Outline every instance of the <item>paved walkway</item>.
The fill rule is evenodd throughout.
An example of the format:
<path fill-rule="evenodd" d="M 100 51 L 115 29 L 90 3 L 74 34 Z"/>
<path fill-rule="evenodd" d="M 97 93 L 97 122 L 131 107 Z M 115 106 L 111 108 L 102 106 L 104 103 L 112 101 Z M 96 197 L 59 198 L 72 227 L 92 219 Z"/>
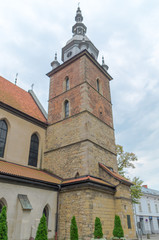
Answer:
<path fill-rule="evenodd" d="M 152 234 L 154 235 L 150 235 L 150 239 L 153 240 L 159 240 L 159 234 Z M 142 239 L 143 240 L 147 240 L 147 236 L 143 236 Z"/>

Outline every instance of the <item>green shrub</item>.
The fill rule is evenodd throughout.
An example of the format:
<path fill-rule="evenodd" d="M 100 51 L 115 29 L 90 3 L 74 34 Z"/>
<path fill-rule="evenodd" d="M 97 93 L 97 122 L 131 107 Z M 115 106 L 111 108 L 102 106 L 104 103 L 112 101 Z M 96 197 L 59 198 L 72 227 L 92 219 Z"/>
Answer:
<path fill-rule="evenodd" d="M 48 235 L 47 237 L 48 234 L 47 229 L 46 218 L 44 214 L 43 215 L 42 217 L 41 217 L 39 225 L 37 231 L 36 235 L 35 240 L 48 240 Z"/>
<path fill-rule="evenodd" d="M 114 226 L 113 235 L 114 237 L 118 237 L 119 238 L 124 237 L 124 233 L 122 227 L 120 217 L 117 215 L 115 215 Z"/>
<path fill-rule="evenodd" d="M 95 222 L 94 239 L 95 238 L 102 238 L 103 237 L 102 226 L 100 219 L 101 218 L 96 217 Z"/>
<path fill-rule="evenodd" d="M 78 240 L 78 230 L 76 220 L 74 215 L 71 220 L 70 233 L 70 240 Z"/>
<path fill-rule="evenodd" d="M 1 213 L 0 214 L 0 240 L 8 240 L 7 231 L 8 233 L 7 220 L 7 212 L 6 214 L 7 210 L 5 205 L 2 209 Z"/>

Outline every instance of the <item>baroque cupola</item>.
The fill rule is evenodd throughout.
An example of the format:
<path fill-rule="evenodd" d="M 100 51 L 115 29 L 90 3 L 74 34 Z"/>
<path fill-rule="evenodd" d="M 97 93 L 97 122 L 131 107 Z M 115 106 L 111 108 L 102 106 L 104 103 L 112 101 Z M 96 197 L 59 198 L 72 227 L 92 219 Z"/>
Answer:
<path fill-rule="evenodd" d="M 68 60 L 77 54 L 86 49 L 97 61 L 99 51 L 98 50 L 89 39 L 86 35 L 87 28 L 84 24 L 83 22 L 83 18 L 81 10 L 79 6 L 78 7 L 76 13 L 75 20 L 76 22 L 72 28 L 73 37 L 70 39 L 62 49 L 62 61 L 64 62 Z"/>

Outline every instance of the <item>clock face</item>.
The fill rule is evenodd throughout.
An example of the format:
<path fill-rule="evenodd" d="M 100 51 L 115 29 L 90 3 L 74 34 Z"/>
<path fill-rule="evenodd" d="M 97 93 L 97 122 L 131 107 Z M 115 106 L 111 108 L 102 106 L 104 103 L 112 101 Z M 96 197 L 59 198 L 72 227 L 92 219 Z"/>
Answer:
<path fill-rule="evenodd" d="M 72 55 L 72 51 L 69 51 L 67 55 L 67 57 L 70 57 Z"/>

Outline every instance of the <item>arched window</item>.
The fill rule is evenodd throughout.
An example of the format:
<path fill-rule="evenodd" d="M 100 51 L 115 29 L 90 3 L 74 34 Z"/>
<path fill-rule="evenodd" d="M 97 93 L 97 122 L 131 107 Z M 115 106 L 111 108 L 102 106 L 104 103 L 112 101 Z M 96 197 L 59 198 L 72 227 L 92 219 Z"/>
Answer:
<path fill-rule="evenodd" d="M 4 205 L 5 206 L 5 204 L 3 203 L 4 202 L 0 200 L 0 214 Z"/>
<path fill-rule="evenodd" d="M 46 219 L 47 226 L 48 226 L 49 214 L 49 209 L 47 205 L 46 205 L 44 209 L 43 210 L 43 214 L 45 215 Z"/>
<path fill-rule="evenodd" d="M 97 91 L 99 92 L 100 91 L 99 80 L 98 78 L 97 80 Z"/>
<path fill-rule="evenodd" d="M 33 134 L 31 137 L 30 150 L 29 154 L 29 158 L 28 165 L 30 165 L 36 167 L 37 167 L 38 155 L 39 142 L 39 138 L 38 138 L 37 134 Z"/>
<path fill-rule="evenodd" d="M 77 172 L 75 176 L 75 178 L 78 178 L 79 176 L 79 172 Z"/>
<path fill-rule="evenodd" d="M 69 77 L 66 77 L 66 91 L 68 91 L 70 87 L 69 86 Z"/>
<path fill-rule="evenodd" d="M 4 120 L 0 120 L 0 157 L 4 158 L 2 157 L 4 157 L 4 153 L 6 141 L 8 129 L 8 127 L 5 121 Z"/>
<path fill-rule="evenodd" d="M 67 99 L 64 104 L 65 112 L 65 118 L 69 116 L 69 101 Z"/>

